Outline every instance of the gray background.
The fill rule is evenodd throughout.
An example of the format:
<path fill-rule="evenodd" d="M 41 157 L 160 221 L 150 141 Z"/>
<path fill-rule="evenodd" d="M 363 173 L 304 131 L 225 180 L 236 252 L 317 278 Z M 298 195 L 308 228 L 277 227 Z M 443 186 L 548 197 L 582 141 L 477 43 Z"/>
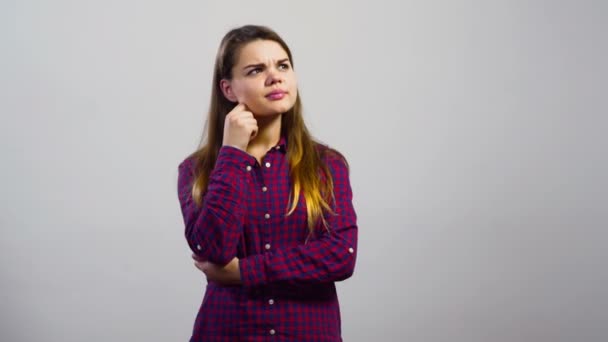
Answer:
<path fill-rule="evenodd" d="M 0 170 L 0 341 L 187 341 L 203 292 L 204 279 L 191 263 L 176 194 L 177 164 L 197 146 L 208 105 L 213 61 L 221 36 L 231 28 L 249 23 L 269 25 L 280 33 L 292 47 L 307 121 L 315 136 L 342 151 L 350 162 L 360 229 L 358 263 L 354 277 L 339 285 L 345 341 L 604 341 L 608 340 L 607 195 L 607 3 L 599 1 L 416 1 L 396 2 L 136 1 L 1 1 L 0 147 L 2 162 Z"/>

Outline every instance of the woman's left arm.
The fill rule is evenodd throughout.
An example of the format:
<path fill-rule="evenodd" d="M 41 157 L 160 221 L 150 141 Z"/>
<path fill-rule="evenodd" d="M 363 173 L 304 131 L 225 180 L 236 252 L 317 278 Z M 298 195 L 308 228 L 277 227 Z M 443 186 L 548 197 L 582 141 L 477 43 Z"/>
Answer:
<path fill-rule="evenodd" d="M 356 221 L 356 215 L 352 202 L 352 191 L 349 178 L 349 171 L 345 162 L 337 158 L 333 158 L 327 161 L 333 176 L 335 201 L 334 209 L 335 215 L 326 215 L 326 220 L 330 229 L 320 237 L 305 244 L 289 248 L 279 248 L 271 252 L 253 255 L 239 260 L 238 265 L 240 272 L 240 281 L 245 286 L 263 285 L 275 282 L 312 283 L 339 281 L 349 278 L 354 273 L 357 251 L 358 227 Z"/>

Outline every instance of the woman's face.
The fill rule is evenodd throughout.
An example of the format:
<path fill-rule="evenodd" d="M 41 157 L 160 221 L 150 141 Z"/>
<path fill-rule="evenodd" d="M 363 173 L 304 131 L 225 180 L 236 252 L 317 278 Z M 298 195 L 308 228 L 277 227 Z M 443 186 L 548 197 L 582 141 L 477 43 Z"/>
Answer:
<path fill-rule="evenodd" d="M 224 94 L 228 100 L 245 104 L 256 116 L 263 116 L 281 114 L 286 112 L 293 107 L 297 98 L 297 80 L 286 51 L 277 42 L 269 40 L 257 40 L 243 45 L 238 56 L 238 60 L 232 70 L 232 80 L 221 79 L 220 85 Z"/>

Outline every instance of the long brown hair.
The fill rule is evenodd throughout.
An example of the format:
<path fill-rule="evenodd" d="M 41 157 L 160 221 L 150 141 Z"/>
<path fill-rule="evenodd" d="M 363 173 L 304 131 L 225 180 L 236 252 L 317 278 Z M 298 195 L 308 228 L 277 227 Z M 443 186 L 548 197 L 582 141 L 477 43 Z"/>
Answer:
<path fill-rule="evenodd" d="M 337 151 L 325 147 L 320 149 L 320 144 L 313 140 L 303 120 L 301 99 L 299 93 L 294 106 L 281 117 L 281 134 L 287 138 L 287 156 L 290 168 L 290 178 L 292 182 L 292 187 L 287 205 L 286 214 L 291 215 L 296 209 L 301 192 L 304 196 L 307 212 L 307 223 L 310 234 L 314 234 L 315 225 L 320 221 L 325 228 L 329 229 L 323 215 L 325 213 L 334 214 L 331 207 L 334 201 L 333 194 L 333 180 L 327 164 L 323 161 L 326 153 L 330 153 L 347 162 Z M 206 125 L 207 134 L 202 136 L 200 148 L 193 153 L 196 176 L 192 188 L 192 195 L 195 202 L 201 206 L 203 194 L 206 190 L 211 172 L 216 162 L 223 140 L 224 123 L 226 115 L 234 108 L 235 104 L 224 97 L 220 87 L 220 82 L 223 78 L 232 80 L 232 70 L 237 60 L 240 50 L 245 44 L 257 40 L 270 40 L 279 43 L 287 54 L 293 67 L 294 63 L 290 49 L 280 36 L 275 32 L 267 27 L 262 26 L 246 25 L 229 31 L 222 40 L 215 60 L 211 98 Z"/>

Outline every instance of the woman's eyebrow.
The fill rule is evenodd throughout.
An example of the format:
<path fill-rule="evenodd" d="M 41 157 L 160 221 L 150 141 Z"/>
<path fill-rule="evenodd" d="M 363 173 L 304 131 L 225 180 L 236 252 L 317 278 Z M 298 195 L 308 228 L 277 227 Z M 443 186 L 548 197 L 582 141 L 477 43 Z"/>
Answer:
<path fill-rule="evenodd" d="M 258 63 L 256 64 L 251 64 L 244 67 L 243 66 L 243 70 L 247 69 L 248 68 L 258 67 L 262 67 L 266 65 L 263 63 Z M 285 58 L 278 61 L 277 60 L 277 64 L 282 64 L 280 63 L 288 62 L 289 60 L 289 58 Z"/>
<path fill-rule="evenodd" d="M 243 66 L 243 70 L 248 69 L 246 68 L 262 67 L 266 64 L 263 63 L 260 63 L 256 64 L 251 64 L 244 67 Z"/>

